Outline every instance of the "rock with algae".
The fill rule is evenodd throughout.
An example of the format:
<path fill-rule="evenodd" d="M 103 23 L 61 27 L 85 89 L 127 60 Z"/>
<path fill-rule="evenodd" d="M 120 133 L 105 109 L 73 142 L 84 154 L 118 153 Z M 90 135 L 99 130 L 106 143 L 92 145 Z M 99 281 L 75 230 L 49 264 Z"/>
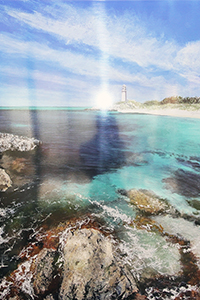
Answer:
<path fill-rule="evenodd" d="M 168 204 L 166 200 L 159 198 L 157 195 L 150 191 L 146 190 L 142 190 L 132 189 L 127 192 L 127 195 L 130 199 L 130 203 L 134 205 L 141 211 L 147 214 L 151 215 L 155 215 L 161 213 L 175 213 L 174 209 Z"/>

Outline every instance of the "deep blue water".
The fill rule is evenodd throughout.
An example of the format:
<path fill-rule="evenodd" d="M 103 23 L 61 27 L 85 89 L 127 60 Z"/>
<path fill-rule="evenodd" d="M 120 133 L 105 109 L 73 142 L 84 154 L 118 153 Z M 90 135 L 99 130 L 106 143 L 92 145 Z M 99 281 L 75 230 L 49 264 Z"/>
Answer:
<path fill-rule="evenodd" d="M 136 217 L 137 212 L 122 195 L 118 194 L 119 189 L 147 189 L 164 198 L 181 213 L 199 219 L 199 210 L 189 204 L 190 200 L 200 201 L 200 141 L 199 136 L 200 120 L 196 119 L 136 114 L 125 114 L 114 112 L 101 112 L 76 109 L 70 110 L 33 110 L 0 110 L 0 132 L 4 132 L 34 137 L 42 141 L 42 145 L 31 154 L 21 154 L 27 159 L 22 163 L 27 164 L 29 171 L 19 172 L 15 170 L 14 187 L 1 194 L 0 211 L 0 226 L 1 274 L 4 275 L 17 263 L 19 250 L 26 245 L 34 231 L 45 223 L 50 227 L 56 226 L 60 222 L 86 212 L 102 219 L 108 228 L 116 231 L 121 242 L 119 248 L 126 254 L 125 261 L 130 264 L 134 259 L 134 271 L 141 275 L 149 267 L 161 274 L 173 274 L 180 269 L 179 256 L 177 249 L 160 236 L 155 234 L 129 227 L 129 223 Z M 3 155 L 4 163 L 3 167 L 9 166 L 9 161 L 19 158 L 19 153 L 7 153 Z M 187 225 L 183 222 L 184 229 L 186 233 Z M 196 225 L 195 230 L 200 228 Z"/>

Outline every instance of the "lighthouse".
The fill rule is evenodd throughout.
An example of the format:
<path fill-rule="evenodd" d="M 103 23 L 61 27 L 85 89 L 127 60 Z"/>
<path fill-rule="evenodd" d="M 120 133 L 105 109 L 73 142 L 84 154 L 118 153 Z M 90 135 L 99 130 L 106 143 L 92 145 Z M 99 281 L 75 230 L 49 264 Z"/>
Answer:
<path fill-rule="evenodd" d="M 127 94 L 126 85 L 123 85 L 122 87 L 122 91 L 121 100 L 122 102 L 126 102 L 127 100 Z"/>

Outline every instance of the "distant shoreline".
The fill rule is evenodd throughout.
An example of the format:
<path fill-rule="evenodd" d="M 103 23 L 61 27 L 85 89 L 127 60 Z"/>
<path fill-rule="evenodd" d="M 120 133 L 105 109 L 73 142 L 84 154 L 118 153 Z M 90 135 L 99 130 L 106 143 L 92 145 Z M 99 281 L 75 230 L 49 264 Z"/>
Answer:
<path fill-rule="evenodd" d="M 140 108 L 137 108 L 133 109 L 112 109 L 114 110 L 121 113 L 141 114 L 145 114 L 163 116 L 181 117 L 186 118 L 200 118 L 200 110 L 188 111 L 190 110 L 183 110 L 175 108 L 159 109 L 152 109 Z"/>
<path fill-rule="evenodd" d="M 166 116 L 176 117 L 189 118 L 200 118 L 200 103 L 164 103 L 156 101 L 152 101 L 144 103 L 141 103 L 134 101 L 129 100 L 125 102 L 119 102 L 113 105 L 110 109 L 112 111 L 116 111 L 122 113 L 143 114 L 153 115 Z"/>
<path fill-rule="evenodd" d="M 123 103 L 117 104 L 107 110 L 109 111 L 118 112 L 120 113 L 139 114 L 155 115 L 162 116 L 180 117 L 185 118 L 193 118 L 200 119 L 200 105 L 180 106 L 179 104 L 178 106 L 174 104 L 170 105 L 165 105 L 159 106 L 157 105 L 148 107 L 138 103 L 135 106 L 137 107 L 132 106 L 131 102 L 126 102 L 128 103 Z M 93 107 L 94 108 L 88 107 L 58 107 L 52 106 L 44 107 L 40 106 L 36 107 L 14 107 L 10 106 L 12 107 L 0 107 L 0 110 L 8 110 L 12 111 L 23 110 L 44 110 L 49 111 L 54 110 L 58 110 L 58 111 L 62 110 L 73 111 L 71 110 L 84 111 L 100 111 L 101 109 Z"/>

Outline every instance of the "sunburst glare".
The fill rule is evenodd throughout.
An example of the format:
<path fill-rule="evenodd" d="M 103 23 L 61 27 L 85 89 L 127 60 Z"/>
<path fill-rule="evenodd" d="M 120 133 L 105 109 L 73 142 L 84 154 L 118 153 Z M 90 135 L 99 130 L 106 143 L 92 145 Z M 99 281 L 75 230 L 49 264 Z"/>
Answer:
<path fill-rule="evenodd" d="M 103 89 L 98 92 L 97 93 L 95 99 L 95 106 L 100 109 L 105 110 L 109 109 L 112 105 L 114 101 L 114 98 L 112 94 L 108 89 L 105 88 Z"/>

